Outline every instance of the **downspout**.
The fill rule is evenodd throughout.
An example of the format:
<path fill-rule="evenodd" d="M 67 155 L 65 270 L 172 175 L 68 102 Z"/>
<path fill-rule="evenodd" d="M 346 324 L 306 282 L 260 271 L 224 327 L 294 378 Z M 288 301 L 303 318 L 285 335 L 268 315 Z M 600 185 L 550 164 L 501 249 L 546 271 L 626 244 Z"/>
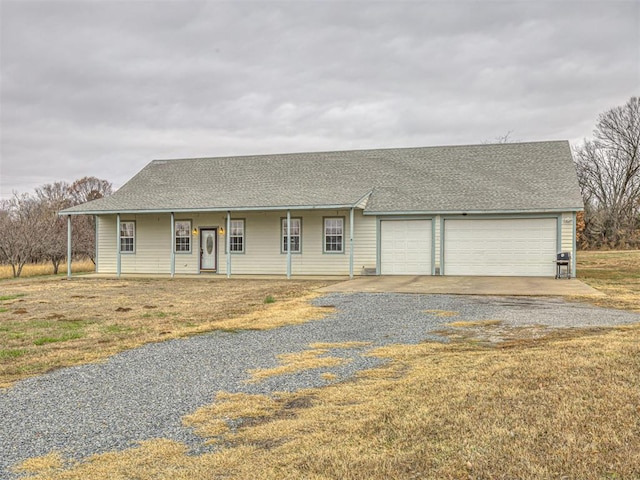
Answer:
<path fill-rule="evenodd" d="M 226 226 L 226 237 L 225 239 L 227 256 L 226 254 L 226 275 L 229 279 L 231 275 L 231 262 L 230 239 L 230 224 L 231 220 L 230 215 L 230 211 L 227 211 Z"/>
<path fill-rule="evenodd" d="M 286 226 L 287 228 L 287 279 L 291 279 L 291 229 L 290 231 L 291 215 L 290 210 L 287 210 L 287 222 Z"/>
<path fill-rule="evenodd" d="M 349 275 L 350 279 L 354 279 L 354 206 L 350 210 L 350 242 L 349 265 Z"/>
<path fill-rule="evenodd" d="M 443 216 L 440 216 L 440 254 L 440 275 L 445 275 L 445 270 L 444 272 L 445 267 L 444 263 L 445 249 L 444 239 L 445 233 L 445 220 Z"/>
<path fill-rule="evenodd" d="M 121 222 L 120 218 L 120 214 L 118 212 L 117 217 L 116 242 L 116 251 L 117 249 L 116 258 L 116 274 L 119 279 L 121 272 L 121 263 L 120 240 L 120 229 L 121 227 L 120 222 Z"/>
<path fill-rule="evenodd" d="M 171 261 L 170 268 L 170 274 L 173 279 L 175 275 L 175 223 L 174 212 L 171 212 L 171 228 L 170 226 L 171 234 L 171 246 L 170 263 Z M 188 233 L 191 234 L 191 232 Z"/>
<path fill-rule="evenodd" d="M 99 238 L 98 234 L 99 230 L 99 219 L 98 215 L 94 215 L 94 255 L 95 273 L 99 273 L 98 265 L 99 259 Z"/>
<path fill-rule="evenodd" d="M 576 223 L 577 221 L 577 212 L 573 211 L 573 231 L 572 235 L 573 239 L 572 246 L 573 251 L 572 252 L 572 275 L 571 273 L 572 278 L 576 278 L 577 250 L 577 240 L 576 236 L 577 232 L 576 233 L 577 227 Z"/>
<path fill-rule="evenodd" d="M 71 279 L 72 274 L 71 270 L 72 260 L 71 258 L 72 254 L 72 232 L 71 215 L 68 215 L 67 218 L 67 279 Z"/>

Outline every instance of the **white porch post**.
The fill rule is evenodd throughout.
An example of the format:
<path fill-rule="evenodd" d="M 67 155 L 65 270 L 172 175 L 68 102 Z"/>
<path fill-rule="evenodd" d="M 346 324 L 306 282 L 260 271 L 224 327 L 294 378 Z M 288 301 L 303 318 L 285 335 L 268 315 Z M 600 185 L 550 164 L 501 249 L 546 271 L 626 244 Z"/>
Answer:
<path fill-rule="evenodd" d="M 71 256 L 72 258 L 72 232 L 71 215 L 68 215 L 67 218 L 67 278 L 70 279 L 72 275 L 71 269 L 72 261 Z"/>
<path fill-rule="evenodd" d="M 349 224 L 350 240 L 349 264 L 349 276 L 352 280 L 354 276 L 354 253 L 353 249 L 354 245 L 354 209 L 353 206 L 350 210 Z"/>
<path fill-rule="evenodd" d="M 226 247 L 226 275 L 229 279 L 231 275 L 231 257 L 230 244 L 231 246 L 230 237 L 230 226 L 231 224 L 230 211 L 228 211 L 226 221 L 226 235 L 225 239 Z"/>
<path fill-rule="evenodd" d="M 99 251 L 99 239 L 98 235 L 99 229 L 99 217 L 96 215 L 94 215 L 94 254 L 95 272 L 98 273 Z"/>
<path fill-rule="evenodd" d="M 287 278 L 290 279 L 291 277 L 291 214 L 290 210 L 287 210 L 287 221 L 286 225 L 287 235 Z"/>
<path fill-rule="evenodd" d="M 170 217 L 171 225 L 170 229 L 171 233 L 171 244 L 170 263 L 171 261 L 170 268 L 170 274 L 173 279 L 175 275 L 175 229 L 174 212 L 171 212 L 171 219 Z"/>
<path fill-rule="evenodd" d="M 121 229 L 120 220 L 120 215 L 118 212 L 117 217 L 116 240 L 116 274 L 119 278 L 121 274 L 121 264 L 120 241 L 120 227 Z"/>

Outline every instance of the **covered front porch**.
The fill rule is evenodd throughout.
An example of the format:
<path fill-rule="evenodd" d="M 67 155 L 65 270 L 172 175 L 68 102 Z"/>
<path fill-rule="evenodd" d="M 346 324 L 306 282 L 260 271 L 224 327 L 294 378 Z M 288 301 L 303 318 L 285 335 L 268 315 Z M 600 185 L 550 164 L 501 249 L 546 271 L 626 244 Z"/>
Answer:
<path fill-rule="evenodd" d="M 270 275 L 292 277 L 302 275 L 306 277 L 341 276 L 351 278 L 362 273 L 364 269 L 376 269 L 375 218 L 363 216 L 361 209 L 352 206 L 348 208 L 327 209 L 316 208 L 252 210 L 142 213 L 124 212 L 96 216 L 96 274 L 121 276 L 126 275 L 189 275 L 214 274 L 229 277 L 233 275 Z M 68 215 L 68 248 L 71 249 L 72 216 Z"/>

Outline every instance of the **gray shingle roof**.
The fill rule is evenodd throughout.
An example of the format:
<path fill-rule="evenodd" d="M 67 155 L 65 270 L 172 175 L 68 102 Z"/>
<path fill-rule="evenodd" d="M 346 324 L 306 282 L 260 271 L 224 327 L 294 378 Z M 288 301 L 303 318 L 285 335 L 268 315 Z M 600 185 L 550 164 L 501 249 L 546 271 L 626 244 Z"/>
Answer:
<path fill-rule="evenodd" d="M 67 209 L 60 213 L 93 213 L 260 209 L 277 208 L 329 207 L 335 208 L 354 205 L 371 191 L 365 212 L 441 212 L 579 210 L 583 206 L 569 144 L 565 141 L 542 142 L 324 152 L 234 157 L 202 158 L 153 161 L 111 196 Z"/>

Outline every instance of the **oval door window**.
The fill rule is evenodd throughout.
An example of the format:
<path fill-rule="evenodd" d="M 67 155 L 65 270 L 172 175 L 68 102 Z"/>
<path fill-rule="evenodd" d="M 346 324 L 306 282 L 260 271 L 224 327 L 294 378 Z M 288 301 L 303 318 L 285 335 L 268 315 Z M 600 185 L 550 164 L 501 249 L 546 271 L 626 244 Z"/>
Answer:
<path fill-rule="evenodd" d="M 213 250 L 214 242 L 213 236 L 210 234 L 208 234 L 206 241 L 206 249 L 208 254 L 211 255 Z"/>

